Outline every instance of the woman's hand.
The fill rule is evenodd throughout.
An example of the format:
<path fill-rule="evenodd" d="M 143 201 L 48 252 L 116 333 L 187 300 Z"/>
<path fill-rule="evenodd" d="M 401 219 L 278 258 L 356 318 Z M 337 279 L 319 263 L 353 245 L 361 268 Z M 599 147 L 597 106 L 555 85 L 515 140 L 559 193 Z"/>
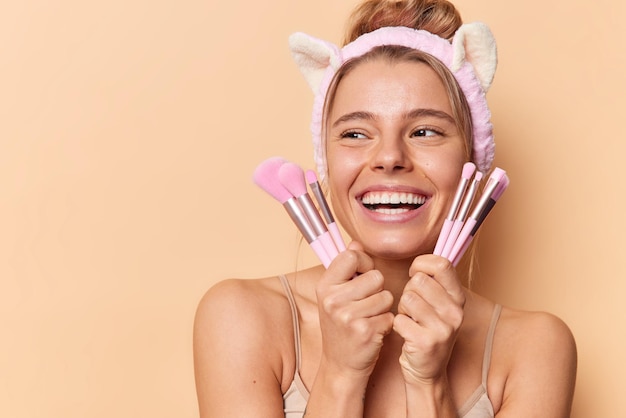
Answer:
<path fill-rule="evenodd" d="M 415 259 L 409 271 L 410 279 L 406 286 L 398 305 L 398 314 L 395 318 L 393 328 L 405 340 L 400 359 L 403 375 L 407 385 L 431 384 L 441 381 L 446 381 L 447 366 L 458 331 L 462 323 L 464 314 L 465 293 L 458 279 L 456 271 L 450 262 L 444 258 L 433 255 L 422 255 Z"/>
<path fill-rule="evenodd" d="M 360 379 L 366 383 L 374 368 L 385 336 L 392 330 L 394 316 L 390 311 L 393 301 L 392 293 L 383 289 L 384 279 L 379 271 L 373 270 L 374 264 L 371 258 L 364 253 L 360 245 L 354 242 L 349 245 L 348 249 L 337 256 L 323 275 L 317 287 L 317 293 L 323 349 L 322 364 L 338 376 Z"/>

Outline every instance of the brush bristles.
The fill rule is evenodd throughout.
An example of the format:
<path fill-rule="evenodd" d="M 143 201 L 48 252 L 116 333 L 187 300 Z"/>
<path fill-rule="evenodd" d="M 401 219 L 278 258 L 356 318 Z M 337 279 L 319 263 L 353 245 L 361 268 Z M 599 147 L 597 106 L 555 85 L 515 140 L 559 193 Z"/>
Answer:
<path fill-rule="evenodd" d="M 297 197 L 304 195 L 307 191 L 304 172 L 301 167 L 294 163 L 290 162 L 286 162 L 279 168 L 278 177 L 283 186 L 294 196 Z"/>
<path fill-rule="evenodd" d="M 254 183 L 264 190 L 282 204 L 292 197 L 291 193 L 282 185 L 278 179 L 278 173 L 282 165 L 287 162 L 281 157 L 272 157 L 262 162 L 254 171 L 253 178 Z"/>
<path fill-rule="evenodd" d="M 475 164 L 471 162 L 468 162 L 464 164 L 462 172 L 462 178 L 465 179 L 469 179 L 472 175 L 475 172 L 476 168 Z"/>
<path fill-rule="evenodd" d="M 307 170 L 305 174 L 306 180 L 307 183 L 310 184 L 318 183 L 318 179 L 316 173 L 312 170 Z"/>

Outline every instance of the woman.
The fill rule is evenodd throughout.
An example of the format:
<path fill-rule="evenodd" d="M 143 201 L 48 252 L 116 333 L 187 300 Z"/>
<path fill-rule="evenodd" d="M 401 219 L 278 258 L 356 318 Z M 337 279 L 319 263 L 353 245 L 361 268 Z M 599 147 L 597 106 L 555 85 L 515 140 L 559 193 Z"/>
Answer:
<path fill-rule="evenodd" d="M 470 160 L 485 172 L 493 160 L 493 139 L 484 95 L 495 71 L 495 47 L 484 25 L 462 25 L 457 11 L 446 0 L 366 1 L 354 12 L 343 50 L 300 33 L 290 39 L 294 56 L 317 95 L 312 124 L 319 175 L 325 179 L 336 216 L 352 240 L 348 249 L 337 256 L 327 269 L 320 266 L 276 277 L 253 280 L 227 280 L 216 285 L 203 297 L 197 312 L 194 347 L 198 395 L 201 417 L 533 417 L 568 417 L 571 406 L 576 368 L 576 347 L 567 326 L 550 314 L 517 311 L 499 306 L 467 289 L 468 276 L 444 258 L 432 254 L 442 223 L 450 207 L 464 163 Z M 388 205 L 391 195 L 401 204 Z"/>

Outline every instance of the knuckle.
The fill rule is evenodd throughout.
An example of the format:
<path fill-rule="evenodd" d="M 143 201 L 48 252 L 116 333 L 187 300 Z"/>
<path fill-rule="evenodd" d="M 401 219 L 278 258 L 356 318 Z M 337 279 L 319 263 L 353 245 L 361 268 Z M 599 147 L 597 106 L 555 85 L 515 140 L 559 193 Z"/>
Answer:
<path fill-rule="evenodd" d="M 394 298 L 392 292 L 388 290 L 384 290 L 380 292 L 380 296 L 382 300 L 382 304 L 387 308 L 392 306 L 394 301 Z M 389 312 L 389 313 L 393 318 L 393 316 L 394 315 Z"/>
<path fill-rule="evenodd" d="M 450 324 L 452 327 L 457 328 L 462 324 L 464 317 L 464 311 L 462 307 L 455 305 L 447 308 L 445 314 L 446 322 Z"/>
<path fill-rule="evenodd" d="M 322 299 L 321 305 L 324 312 L 328 314 L 331 314 L 335 312 L 339 309 L 340 304 L 338 300 L 335 296 L 329 295 Z"/>
<path fill-rule="evenodd" d="M 375 286 L 376 286 L 378 290 L 382 289 L 382 287 L 384 284 L 384 278 L 382 274 L 377 270 L 372 270 L 368 273 L 370 273 L 370 279 Z"/>
<path fill-rule="evenodd" d="M 435 262 L 435 265 L 438 271 L 447 272 L 453 270 L 454 268 L 452 264 L 447 258 L 443 257 L 438 257 Z"/>
<path fill-rule="evenodd" d="M 352 311 L 348 309 L 341 309 L 336 315 L 337 318 L 340 323 L 346 325 L 350 324 L 354 322 L 354 315 Z"/>
<path fill-rule="evenodd" d="M 351 322 L 351 328 L 356 334 L 361 336 L 366 338 L 367 339 L 371 333 L 369 325 L 367 320 L 363 318 L 359 319 Z"/>
<path fill-rule="evenodd" d="M 433 279 L 425 273 L 421 272 L 417 272 L 410 280 L 411 286 L 417 289 L 422 288 L 427 284 L 427 281 Z"/>
<path fill-rule="evenodd" d="M 353 250 L 348 249 L 342 253 L 347 263 L 349 263 L 355 266 L 358 262 L 358 254 Z"/>
<path fill-rule="evenodd" d="M 416 297 L 415 293 L 412 291 L 405 291 L 402 295 L 400 299 L 399 306 L 403 308 L 404 309 L 412 307 L 415 303 Z"/>

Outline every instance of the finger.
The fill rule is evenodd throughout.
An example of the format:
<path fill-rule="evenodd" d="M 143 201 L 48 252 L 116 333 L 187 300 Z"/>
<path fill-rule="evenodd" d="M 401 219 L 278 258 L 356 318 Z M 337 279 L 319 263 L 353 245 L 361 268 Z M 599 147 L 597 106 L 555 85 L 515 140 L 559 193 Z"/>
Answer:
<path fill-rule="evenodd" d="M 412 295 L 417 296 L 425 302 L 422 303 L 429 305 L 431 309 L 441 312 L 446 309 L 448 305 L 458 305 L 458 304 L 448 291 L 429 275 L 423 272 L 418 272 L 411 277 L 404 289 L 403 296 L 411 297 Z"/>
<path fill-rule="evenodd" d="M 386 312 L 381 314 L 367 319 L 367 326 L 371 333 L 370 340 L 378 338 L 378 342 L 382 344 L 384 335 L 385 337 L 387 335 L 393 330 L 394 316 L 391 312 Z"/>
<path fill-rule="evenodd" d="M 464 312 L 463 307 L 449 300 L 441 304 L 434 304 L 417 293 L 413 291 L 405 291 L 399 301 L 398 312 L 410 317 L 413 321 L 424 327 L 442 334 L 452 333 L 460 327 L 464 318 Z"/>
<path fill-rule="evenodd" d="M 408 341 L 411 341 L 415 339 L 415 336 L 419 335 L 422 327 L 408 316 L 403 314 L 399 314 L 395 316 L 393 323 L 393 330 L 397 333 L 404 339 Z"/>
<path fill-rule="evenodd" d="M 348 244 L 347 248 L 352 250 L 364 252 L 364 248 L 360 242 L 356 241 L 352 241 Z"/>
<path fill-rule="evenodd" d="M 342 313 L 343 318 L 342 319 L 345 323 L 360 318 L 370 318 L 389 313 L 393 304 L 393 297 L 390 291 L 385 290 L 354 302 L 344 309 Z"/>
<path fill-rule="evenodd" d="M 432 296 L 439 295 L 439 302 L 445 295 L 435 290 L 439 287 L 452 298 L 454 302 L 462 306 L 465 304 L 465 292 L 460 282 L 455 268 L 448 260 L 442 257 L 434 255 L 423 255 L 415 258 L 410 268 L 409 273 L 412 279 L 409 283 L 409 289 L 413 289 L 412 285 L 417 285 L 414 290 L 420 289 L 429 290 L 433 292 Z M 419 273 L 427 275 L 421 276 L 413 280 Z M 435 280 L 426 280 L 425 277 L 429 277 Z"/>
<path fill-rule="evenodd" d="M 373 261 L 368 255 L 361 251 L 349 249 L 347 249 L 336 256 L 329 266 L 322 277 L 322 280 L 330 284 L 346 282 L 352 279 L 358 273 L 363 273 L 371 270 L 375 267 Z"/>
<path fill-rule="evenodd" d="M 341 284 L 341 291 L 346 293 L 351 296 L 350 299 L 355 300 L 360 300 L 377 293 L 381 292 L 384 288 L 384 278 L 381 272 L 377 270 L 372 270 L 355 277 L 349 281 Z"/>
<path fill-rule="evenodd" d="M 390 310 L 393 303 L 393 297 L 390 292 L 383 289 L 384 280 L 382 274 L 376 270 L 372 270 L 362 275 L 355 277 L 353 280 L 341 283 L 337 283 L 326 286 L 322 285 L 318 286 L 318 299 L 325 312 L 340 317 L 342 322 L 348 322 L 352 319 L 376 315 Z"/>
<path fill-rule="evenodd" d="M 441 321 L 440 317 L 435 308 L 419 294 L 413 291 L 405 291 L 402 295 L 398 304 L 398 313 L 406 316 L 415 322 L 425 327 L 429 327 L 438 326 Z"/>

